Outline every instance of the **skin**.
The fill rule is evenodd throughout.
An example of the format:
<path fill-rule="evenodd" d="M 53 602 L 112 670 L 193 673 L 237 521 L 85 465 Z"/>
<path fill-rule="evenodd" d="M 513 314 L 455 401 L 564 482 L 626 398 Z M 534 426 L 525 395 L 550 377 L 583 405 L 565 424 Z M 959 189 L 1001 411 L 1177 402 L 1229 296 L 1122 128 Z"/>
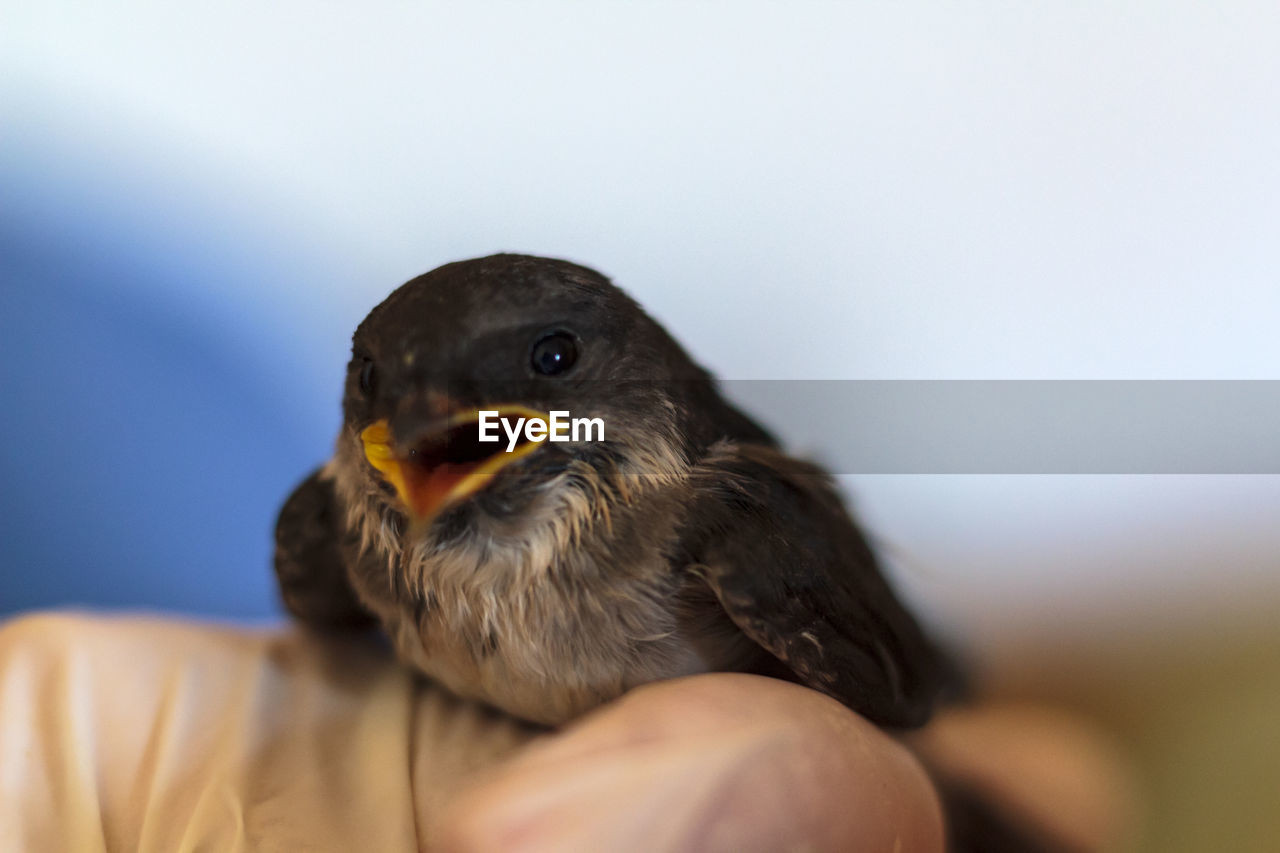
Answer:
<path fill-rule="evenodd" d="M 810 851 L 939 850 L 942 819 L 923 762 L 981 783 L 1025 818 L 1082 850 L 1119 849 L 1133 797 L 1116 754 L 1093 730 L 1058 710 L 998 704 L 939 716 L 906 746 L 832 700 L 794 684 L 744 675 L 704 675 L 640 687 L 554 735 L 541 734 L 407 677 L 376 643 L 332 642 L 298 631 L 281 632 L 117 617 L 41 613 L 0 623 L 0 757 L 11 795 L 0 798 L 0 846 L 16 850 L 215 849 L 534 851 L 788 850 L 805 841 Z"/>
<path fill-rule="evenodd" d="M 578 850 L 644 851 L 944 851 L 943 811 L 924 762 L 994 791 L 1001 807 L 1067 850 L 1111 849 L 1122 839 L 1134 807 L 1123 763 L 1107 742 L 1082 722 L 1060 712 L 1030 706 L 992 705 L 944 715 L 907 745 L 825 696 L 800 686 L 749 674 L 710 674 L 640 687 L 559 734 L 538 741 L 458 795 L 439 830 L 440 849 L 451 851 L 547 851 Z"/>

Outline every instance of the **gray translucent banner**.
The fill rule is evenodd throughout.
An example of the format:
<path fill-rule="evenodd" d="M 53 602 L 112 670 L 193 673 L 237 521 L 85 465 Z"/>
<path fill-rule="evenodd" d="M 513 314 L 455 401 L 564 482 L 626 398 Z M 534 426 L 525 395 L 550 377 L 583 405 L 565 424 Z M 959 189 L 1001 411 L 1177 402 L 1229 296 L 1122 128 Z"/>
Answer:
<path fill-rule="evenodd" d="M 1280 474 L 1280 381 L 886 380 L 739 380 L 720 383 L 724 394 L 775 432 L 792 450 L 815 455 L 834 474 Z"/>

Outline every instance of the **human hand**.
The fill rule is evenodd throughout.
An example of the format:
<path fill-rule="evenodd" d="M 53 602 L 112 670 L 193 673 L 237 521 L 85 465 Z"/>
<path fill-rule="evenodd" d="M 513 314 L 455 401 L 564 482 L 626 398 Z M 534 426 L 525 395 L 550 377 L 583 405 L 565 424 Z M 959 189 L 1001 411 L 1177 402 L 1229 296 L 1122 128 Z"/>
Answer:
<path fill-rule="evenodd" d="M 932 852 L 944 850 L 943 812 L 933 785 L 916 752 L 952 777 L 991 792 L 1010 812 L 1070 849 L 1096 849 L 1114 844 L 1128 816 L 1130 802 L 1120 763 L 1093 731 L 1061 713 L 1020 707 L 992 707 L 946 715 L 904 744 L 827 697 L 797 685 L 750 675 L 716 673 L 641 687 L 561 733 L 534 743 L 457 796 L 441 827 L 442 847 L 452 851 L 644 850 L 649 851 L 879 850 Z"/>
<path fill-rule="evenodd" d="M 46 614 L 0 623 L 0 822 L 0 849 L 142 850 L 235 849 L 527 851 L 858 850 L 939 851 L 943 835 L 939 801 L 916 753 L 953 778 L 973 783 L 1078 850 L 1112 846 L 1130 811 L 1119 763 L 1093 732 L 1060 712 L 995 706 L 944 714 L 905 745 L 821 694 L 792 684 L 739 673 L 705 675 L 642 686 L 557 734 L 538 736 L 509 718 L 451 697 L 398 666 L 376 646 L 325 640 L 302 632 L 260 631 L 153 619 Z"/>

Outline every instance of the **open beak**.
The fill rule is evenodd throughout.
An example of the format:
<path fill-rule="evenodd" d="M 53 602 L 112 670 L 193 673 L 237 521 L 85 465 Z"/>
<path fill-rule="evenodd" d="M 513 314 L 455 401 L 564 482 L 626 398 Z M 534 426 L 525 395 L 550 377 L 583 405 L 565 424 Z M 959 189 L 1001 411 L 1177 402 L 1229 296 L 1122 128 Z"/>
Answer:
<path fill-rule="evenodd" d="M 379 420 L 366 427 L 360 435 L 366 459 L 396 491 L 400 499 L 417 521 L 430 521 L 443 510 L 482 489 L 500 470 L 537 449 L 539 443 L 527 440 L 523 424 L 517 442 L 509 451 L 510 439 L 501 425 L 494 427 L 495 420 L 490 418 L 489 436 L 498 435 L 498 441 L 480 442 L 479 409 L 460 413 L 449 418 L 439 430 L 426 436 L 406 452 L 398 452 L 387 421 Z M 485 411 L 497 411 L 499 419 L 548 422 L 546 414 L 518 405 L 492 406 Z"/>

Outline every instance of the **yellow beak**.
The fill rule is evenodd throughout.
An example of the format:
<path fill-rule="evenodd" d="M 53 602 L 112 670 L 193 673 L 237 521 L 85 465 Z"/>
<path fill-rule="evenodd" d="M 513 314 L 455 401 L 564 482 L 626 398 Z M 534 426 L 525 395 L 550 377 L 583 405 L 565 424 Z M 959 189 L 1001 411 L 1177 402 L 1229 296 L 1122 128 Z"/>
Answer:
<path fill-rule="evenodd" d="M 360 432 L 365 457 L 369 463 L 395 490 L 400 500 L 418 521 L 429 521 L 445 509 L 484 488 L 500 470 L 538 449 L 540 442 L 520 439 L 508 451 L 509 437 L 499 427 L 497 443 L 480 443 L 480 409 L 452 416 L 441 430 L 427 438 L 421 446 L 403 455 L 397 453 L 387 420 L 378 420 Z M 498 411 L 498 417 L 511 421 L 521 417 L 526 422 L 540 422 L 544 425 L 543 434 L 547 434 L 548 415 L 519 405 L 500 405 L 484 411 Z"/>

